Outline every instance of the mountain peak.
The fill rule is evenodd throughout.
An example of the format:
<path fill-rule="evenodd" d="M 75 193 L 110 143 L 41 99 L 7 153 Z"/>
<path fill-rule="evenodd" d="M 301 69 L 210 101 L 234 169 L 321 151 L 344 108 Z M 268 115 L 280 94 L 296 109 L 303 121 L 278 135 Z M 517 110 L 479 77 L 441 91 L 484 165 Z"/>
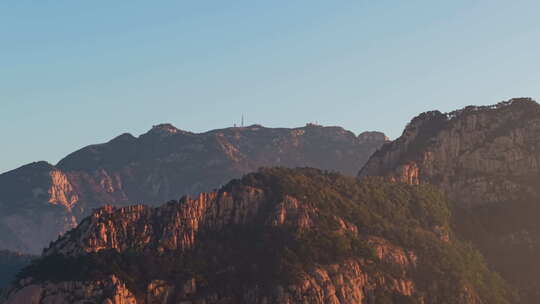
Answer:
<path fill-rule="evenodd" d="M 173 125 L 169 123 L 160 123 L 162 124 L 153 125 L 151 130 L 149 131 L 152 132 L 157 132 L 176 133 L 180 131 L 179 129 L 178 129 Z"/>
<path fill-rule="evenodd" d="M 513 284 L 520 296 L 520 303 L 540 303 L 540 282 L 529 279 L 540 277 L 540 269 L 529 265 L 539 265 L 540 248 L 528 245 L 540 243 L 540 235 L 537 218 L 529 215 L 538 214 L 540 167 L 540 106 L 530 98 L 516 98 L 488 106 L 470 106 L 446 114 L 436 111 L 424 113 L 413 119 L 401 137 L 378 150 L 360 171 L 359 177 L 381 176 L 391 180 L 414 184 L 432 184 L 443 190 L 453 204 L 456 216 L 454 222 L 460 234 L 483 252 L 491 265 Z"/>
<path fill-rule="evenodd" d="M 192 132 L 185 131 L 177 128 L 173 125 L 169 123 L 160 123 L 162 124 L 153 125 L 152 128 L 144 135 L 157 135 L 161 137 L 172 136 L 170 135 L 181 134 L 187 134 Z"/>
<path fill-rule="evenodd" d="M 475 113 L 482 112 L 490 111 L 511 110 L 529 110 L 536 111 L 540 108 L 538 103 L 534 99 L 527 97 L 522 97 L 518 98 L 513 98 L 506 101 L 503 101 L 493 105 L 483 106 L 475 106 L 471 105 L 458 110 L 451 112 L 445 114 L 450 119 L 457 118 L 465 114 Z"/>
<path fill-rule="evenodd" d="M 109 141 L 110 142 L 130 142 L 136 140 L 136 137 L 129 133 L 124 133 L 116 137 Z"/>
<path fill-rule="evenodd" d="M 358 139 L 362 142 L 384 142 L 389 141 L 389 139 L 383 132 L 375 131 L 365 131 L 367 132 L 363 132 L 358 135 Z"/>

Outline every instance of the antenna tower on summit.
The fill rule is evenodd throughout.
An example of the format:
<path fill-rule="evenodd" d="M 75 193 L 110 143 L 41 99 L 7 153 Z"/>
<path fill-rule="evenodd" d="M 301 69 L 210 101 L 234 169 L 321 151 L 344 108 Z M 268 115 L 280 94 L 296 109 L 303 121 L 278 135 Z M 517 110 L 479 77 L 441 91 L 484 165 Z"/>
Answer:
<path fill-rule="evenodd" d="M 244 127 L 244 115 L 242 115 L 241 120 L 241 127 Z"/>

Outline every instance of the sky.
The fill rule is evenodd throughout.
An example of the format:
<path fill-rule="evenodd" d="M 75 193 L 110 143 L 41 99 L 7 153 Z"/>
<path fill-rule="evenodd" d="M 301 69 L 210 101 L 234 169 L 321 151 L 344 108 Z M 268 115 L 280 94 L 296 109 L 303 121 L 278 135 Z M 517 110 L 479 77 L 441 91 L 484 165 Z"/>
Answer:
<path fill-rule="evenodd" d="M 394 138 L 399 136 L 407 122 L 421 112 L 437 109 L 446 112 L 472 104 L 481 105 L 493 104 L 514 97 L 540 97 L 540 1 L 477 1 L 387 0 L 325 1 L 310 0 L 240 1 L 116 1 L 6 0 L 0 3 L 0 173 L 33 161 L 44 160 L 55 163 L 69 153 L 90 144 L 105 142 L 126 131 L 138 137 L 156 124 L 168 122 L 181 129 L 198 132 L 231 126 L 245 116 L 246 124 L 260 124 L 270 127 L 299 127 L 310 121 L 325 125 L 339 125 L 357 134 L 367 130 L 379 130 Z"/>

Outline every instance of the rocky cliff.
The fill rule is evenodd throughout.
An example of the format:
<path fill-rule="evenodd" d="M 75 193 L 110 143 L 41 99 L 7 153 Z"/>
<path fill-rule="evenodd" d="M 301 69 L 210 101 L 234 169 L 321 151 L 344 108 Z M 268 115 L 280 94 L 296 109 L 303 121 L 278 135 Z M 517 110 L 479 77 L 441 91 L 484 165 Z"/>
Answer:
<path fill-rule="evenodd" d="M 180 130 L 169 124 L 158 125 L 139 137 L 123 134 L 106 143 L 86 147 L 67 156 L 54 166 L 44 162 L 33 163 L 0 175 L 0 248 L 5 248 L 37 253 L 60 234 L 73 227 L 94 208 L 108 204 L 119 206 L 137 203 L 153 204 L 181 196 L 215 189 L 232 179 L 263 166 L 284 166 L 288 167 L 307 166 L 338 171 L 352 176 L 363 165 L 369 156 L 387 140 L 383 133 L 375 132 L 365 132 L 358 136 L 339 127 L 325 127 L 314 125 L 294 129 L 278 128 L 267 128 L 256 125 L 247 127 L 216 130 L 198 134 Z"/>
<path fill-rule="evenodd" d="M 477 107 L 473 106 L 449 113 L 431 112 L 424 113 L 412 120 L 398 139 L 383 146 L 381 150 L 375 153 L 360 172 L 358 176 L 385 176 L 393 180 L 414 184 L 430 183 L 441 187 L 453 202 L 456 216 L 455 225 L 460 234 L 478 246 L 492 265 L 521 290 L 521 303 L 540 303 L 540 224 L 536 217 L 540 212 L 540 105 L 528 98 L 520 98 L 490 106 Z"/>
<path fill-rule="evenodd" d="M 46 304 L 51 303 L 262 303 L 346 303 L 355 304 L 398 303 L 510 303 L 511 295 L 503 282 L 487 269 L 480 256 L 472 249 L 455 238 L 450 226 L 448 205 L 440 193 L 428 186 L 412 186 L 388 183 L 378 179 L 370 179 L 360 183 L 356 179 L 313 169 L 291 169 L 277 168 L 262 170 L 231 182 L 219 190 L 173 201 L 159 207 L 137 205 L 126 207 L 105 206 L 97 210 L 45 250 L 43 257 L 22 272 L 8 294 L 6 303 Z"/>

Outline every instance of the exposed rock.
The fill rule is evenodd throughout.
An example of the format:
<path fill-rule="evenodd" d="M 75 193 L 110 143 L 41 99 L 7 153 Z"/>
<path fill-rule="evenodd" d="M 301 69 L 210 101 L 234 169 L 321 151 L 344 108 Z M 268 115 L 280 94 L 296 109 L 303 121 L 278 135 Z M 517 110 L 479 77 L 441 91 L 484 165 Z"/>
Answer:
<path fill-rule="evenodd" d="M 373 143 L 376 145 L 380 144 L 381 142 L 385 142 L 389 141 L 389 139 L 385 134 L 381 132 L 372 131 L 370 132 L 365 132 L 361 133 L 358 135 L 358 139 L 363 143 Z"/>
<path fill-rule="evenodd" d="M 63 206 L 68 210 L 70 210 L 72 206 L 78 202 L 78 195 L 74 190 L 67 177 L 64 173 L 59 170 L 55 169 L 50 172 L 51 180 L 51 185 L 48 191 L 49 197 L 49 203 L 54 204 L 59 204 Z M 36 188 L 40 190 L 42 188 Z M 34 188 L 33 191 L 37 191 Z M 40 194 L 42 192 L 37 192 Z"/>
<path fill-rule="evenodd" d="M 88 146 L 67 156 L 54 166 L 45 162 L 34 163 L 0 175 L 0 247 L 38 253 L 51 241 L 72 227 L 95 208 L 108 204 L 122 206 L 137 203 L 153 204 L 186 195 L 216 189 L 230 180 L 264 166 L 315 167 L 354 175 L 372 153 L 386 141 L 384 134 L 376 132 L 363 133 L 358 138 L 351 132 L 338 127 L 325 127 L 312 125 L 301 128 L 289 129 L 284 128 L 274 129 L 255 125 L 247 127 L 221 129 L 198 134 L 180 130 L 169 124 L 159 124 L 138 138 L 126 133 L 119 136 L 106 143 Z"/>
<path fill-rule="evenodd" d="M 174 286 L 165 281 L 161 280 L 154 280 L 149 284 L 147 288 L 146 299 L 146 304 L 157 304 L 170 303 L 173 299 L 173 297 L 176 291 Z M 196 287 L 194 279 L 187 281 L 184 285 L 183 291 L 185 295 L 194 293 Z"/>
<path fill-rule="evenodd" d="M 106 304 L 137 304 L 136 298 L 117 277 L 113 275 L 111 277 L 97 281 L 85 282 L 68 282 L 37 284 L 29 283 L 22 287 L 12 294 L 8 295 L 8 299 L 4 304 Z"/>
<path fill-rule="evenodd" d="M 123 207 L 105 206 L 97 210 L 45 250 L 42 258 L 22 273 L 19 281 L 10 290 L 6 304 L 20 303 L 21 299 L 37 299 L 38 303 L 189 303 L 196 304 L 253 303 L 324 303 L 345 304 L 408 303 L 507 303 L 504 295 L 493 298 L 487 294 L 501 287 L 488 279 L 486 270 L 475 273 L 475 279 L 488 289 L 483 290 L 466 276 L 460 262 L 473 268 L 480 266 L 478 260 L 462 262 L 451 255 L 442 255 L 438 248 L 462 250 L 457 240 L 439 240 L 438 234 L 449 229 L 445 210 L 438 196 L 426 189 L 396 186 L 376 180 L 363 184 L 354 179 L 310 169 L 267 169 L 233 181 L 218 191 L 200 194 L 193 198 L 185 197 L 158 207 L 138 205 Z M 381 206 L 380 190 L 393 199 L 383 198 L 390 206 Z M 54 266 L 76 267 L 64 273 Z M 475 255 L 468 249 L 463 249 L 465 257 Z M 318 189 L 325 189 L 320 195 L 312 194 Z M 332 203 L 337 210 L 328 210 Z M 422 205 L 427 199 L 432 205 Z M 388 212 L 400 208 L 396 213 Z"/>
<path fill-rule="evenodd" d="M 540 172 L 540 106 L 530 99 L 516 99 L 489 107 L 471 107 L 445 114 L 435 111 L 422 114 L 411 121 L 399 139 L 387 144 L 374 154 L 360 172 L 359 176 L 387 176 L 399 181 L 415 184 L 422 182 L 434 183 L 442 187 L 450 197 L 463 206 L 469 206 L 505 201 L 509 198 L 519 196 L 523 193 L 539 193 L 535 183 L 521 181 Z"/>
<path fill-rule="evenodd" d="M 540 303 L 540 282 L 540 226 L 537 217 L 540 210 L 540 107 L 533 99 L 521 98 L 485 107 L 470 107 L 444 114 L 437 111 L 424 113 L 412 120 L 401 137 L 385 145 L 373 155 L 358 176 L 384 176 L 392 180 L 413 184 L 430 183 L 441 187 L 455 205 L 456 227 L 462 236 L 474 242 L 500 273 L 521 290 L 521 303 Z"/>

